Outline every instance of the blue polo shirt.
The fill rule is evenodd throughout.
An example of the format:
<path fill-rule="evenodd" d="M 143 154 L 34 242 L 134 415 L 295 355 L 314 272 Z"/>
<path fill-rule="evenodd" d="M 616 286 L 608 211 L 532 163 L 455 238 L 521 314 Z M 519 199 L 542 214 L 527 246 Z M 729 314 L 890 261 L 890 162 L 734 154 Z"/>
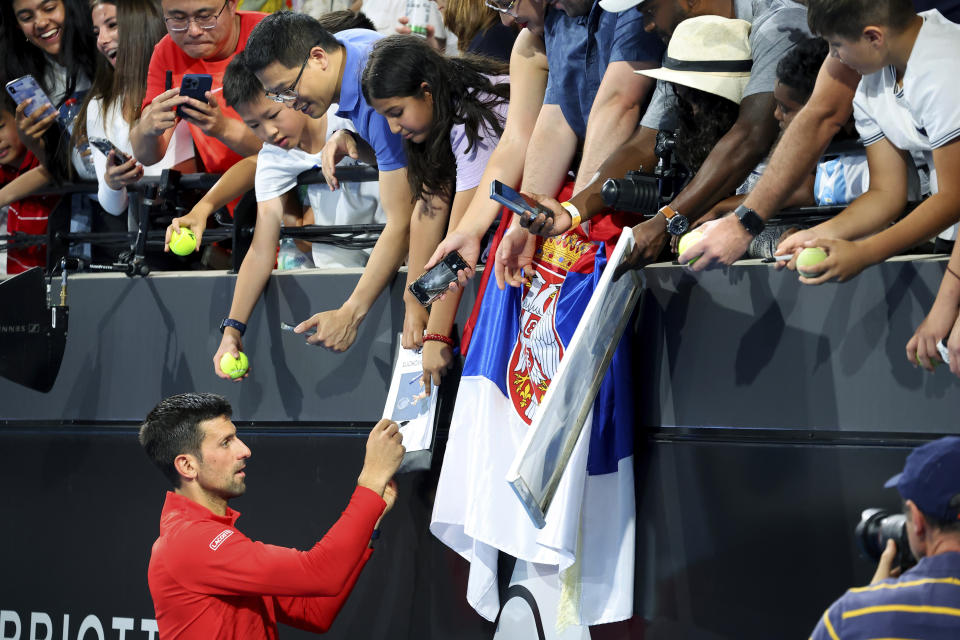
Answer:
<path fill-rule="evenodd" d="M 602 10 L 597 0 L 588 15 L 570 18 L 561 11 L 550 10 L 546 17 L 544 37 L 549 67 L 549 74 L 544 103 L 559 105 L 567 122 L 581 139 L 585 138 L 587 121 L 595 97 L 609 63 L 621 61 L 659 63 L 666 48 L 660 38 L 643 30 L 642 13 L 634 10 L 613 13 Z"/>
<path fill-rule="evenodd" d="M 379 171 L 390 171 L 406 167 L 407 163 L 400 136 L 391 132 L 386 119 L 375 111 L 364 99 L 361 87 L 361 77 L 371 50 L 376 41 L 384 37 L 377 32 L 363 29 L 351 29 L 336 33 L 336 39 L 344 46 L 346 57 L 341 84 L 337 115 L 349 119 L 354 125 L 358 133 L 373 149 L 376 155 Z"/>
<path fill-rule="evenodd" d="M 960 621 L 960 552 L 949 552 L 922 558 L 917 565 L 896 579 L 889 579 L 866 587 L 850 589 L 826 611 L 811 636 L 811 640 L 865 640 L 871 638 L 922 638 L 926 640 L 945 640 L 957 638 Z"/>

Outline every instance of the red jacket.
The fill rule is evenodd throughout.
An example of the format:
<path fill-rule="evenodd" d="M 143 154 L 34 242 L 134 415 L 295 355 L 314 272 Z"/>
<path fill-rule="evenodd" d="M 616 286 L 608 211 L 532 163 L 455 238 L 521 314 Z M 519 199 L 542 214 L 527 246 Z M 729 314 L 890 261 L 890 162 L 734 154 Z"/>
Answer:
<path fill-rule="evenodd" d="M 165 640 L 182 639 L 278 638 L 277 622 L 314 632 L 326 631 L 338 613 L 372 551 L 368 546 L 373 529 L 386 503 L 373 491 L 358 486 L 345 511 L 324 537 L 307 552 L 252 541 L 233 526 L 241 513 L 228 508 L 226 516 L 217 516 L 200 504 L 173 492 L 168 492 L 161 515 L 160 536 L 154 544 L 148 570 L 148 580 L 157 618 L 159 636 Z"/>

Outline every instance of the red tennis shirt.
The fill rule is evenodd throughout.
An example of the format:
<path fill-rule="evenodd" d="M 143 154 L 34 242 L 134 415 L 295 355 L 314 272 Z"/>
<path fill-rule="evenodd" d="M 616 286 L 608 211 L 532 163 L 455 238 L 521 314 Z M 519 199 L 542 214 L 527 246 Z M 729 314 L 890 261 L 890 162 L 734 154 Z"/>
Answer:
<path fill-rule="evenodd" d="M 154 544 L 148 570 L 148 582 L 156 613 L 159 635 L 166 640 L 183 639 L 278 638 L 277 622 L 314 632 L 324 632 L 329 628 L 353 587 L 359 574 L 372 552 L 368 545 L 373 529 L 386 503 L 373 491 L 357 486 L 345 511 L 324 537 L 307 552 L 253 541 L 236 529 L 235 523 L 240 513 L 228 507 L 226 516 L 217 516 L 205 507 L 174 492 L 168 492 L 161 515 L 160 536 Z"/>

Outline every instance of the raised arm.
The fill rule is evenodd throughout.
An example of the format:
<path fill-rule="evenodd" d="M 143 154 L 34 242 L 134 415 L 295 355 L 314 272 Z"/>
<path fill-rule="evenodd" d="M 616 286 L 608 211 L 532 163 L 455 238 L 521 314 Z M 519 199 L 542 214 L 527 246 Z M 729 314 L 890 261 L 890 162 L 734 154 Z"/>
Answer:
<path fill-rule="evenodd" d="M 311 327 L 317 327 L 317 333 L 307 340 L 312 344 L 319 344 L 335 351 L 345 351 L 353 344 L 360 324 L 380 294 L 395 276 L 408 251 L 409 231 L 413 204 L 407 177 L 407 168 L 379 172 L 379 185 L 381 205 L 386 215 L 386 225 L 375 245 L 361 277 L 350 297 L 337 309 L 318 313 L 298 325 L 296 329 L 300 333 Z"/>
<path fill-rule="evenodd" d="M 218 209 L 226 205 L 254 188 L 257 164 L 257 155 L 252 155 L 242 159 L 224 173 L 221 177 L 191 210 L 186 215 L 172 220 L 166 231 L 164 251 L 169 251 L 169 244 L 171 235 L 174 230 L 178 231 L 181 226 L 189 227 L 195 234 L 199 248 L 202 235 L 205 230 L 207 219 Z"/>
<path fill-rule="evenodd" d="M 474 266 L 479 258 L 480 241 L 499 213 L 501 207 L 489 198 L 490 185 L 494 179 L 514 186 L 519 184 L 524 174 L 524 161 L 543 101 L 547 82 L 547 62 L 542 39 L 525 28 L 518 37 L 512 50 L 510 64 L 511 94 L 507 118 L 503 134 L 489 161 L 474 195 L 460 223 L 440 244 L 425 267 L 430 268 L 451 251 L 459 251 L 469 265 Z"/>
<path fill-rule="evenodd" d="M 834 136 L 849 119 L 853 109 L 852 102 L 861 76 L 834 57 L 828 56 L 821 67 L 813 93 L 807 103 L 798 113 L 779 142 L 762 176 L 742 205 L 754 211 L 764 220 L 768 220 L 783 207 L 785 200 L 815 168 L 818 160 Z M 701 256 L 691 268 L 697 272 L 711 267 L 731 264 L 745 253 L 752 238 L 736 217 L 728 216 L 703 226 L 704 238 L 695 249 L 683 255 L 689 261 Z"/>
<path fill-rule="evenodd" d="M 236 279 L 233 297 L 228 317 L 243 323 L 247 323 L 275 265 L 282 218 L 285 207 L 300 206 L 294 190 L 279 197 L 258 203 L 257 219 L 251 245 L 243 260 Z M 223 372 L 219 363 L 225 352 L 237 357 L 242 347 L 242 337 L 239 331 L 233 327 L 226 326 L 220 344 L 213 358 L 215 374 L 223 379 L 230 379 L 229 375 Z M 250 373 L 234 379 L 238 381 Z"/>

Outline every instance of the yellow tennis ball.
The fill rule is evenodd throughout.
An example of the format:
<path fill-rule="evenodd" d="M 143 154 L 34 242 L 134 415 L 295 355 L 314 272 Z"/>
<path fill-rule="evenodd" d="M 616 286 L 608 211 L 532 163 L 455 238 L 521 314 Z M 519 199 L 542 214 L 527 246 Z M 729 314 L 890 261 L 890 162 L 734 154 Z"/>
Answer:
<path fill-rule="evenodd" d="M 221 370 L 233 379 L 239 378 L 247 373 L 249 366 L 249 361 L 247 356 L 241 351 L 238 358 L 234 358 L 232 354 L 226 353 L 221 357 L 220 364 Z"/>
<path fill-rule="evenodd" d="M 186 227 L 181 227 L 180 232 L 172 231 L 169 247 L 172 252 L 181 256 L 185 256 L 193 252 L 196 247 L 196 236 L 190 228 Z"/>
<path fill-rule="evenodd" d="M 682 255 L 690 248 L 701 242 L 704 238 L 703 232 L 695 229 L 683 235 L 678 242 L 678 254 Z M 700 257 L 692 259 L 686 264 L 691 265 Z"/>
<path fill-rule="evenodd" d="M 807 247 L 802 250 L 797 258 L 796 265 L 798 273 L 803 277 L 812 278 L 816 277 L 820 274 L 803 270 L 806 268 L 817 265 L 827 258 L 827 253 L 823 248 L 817 247 Z"/>

